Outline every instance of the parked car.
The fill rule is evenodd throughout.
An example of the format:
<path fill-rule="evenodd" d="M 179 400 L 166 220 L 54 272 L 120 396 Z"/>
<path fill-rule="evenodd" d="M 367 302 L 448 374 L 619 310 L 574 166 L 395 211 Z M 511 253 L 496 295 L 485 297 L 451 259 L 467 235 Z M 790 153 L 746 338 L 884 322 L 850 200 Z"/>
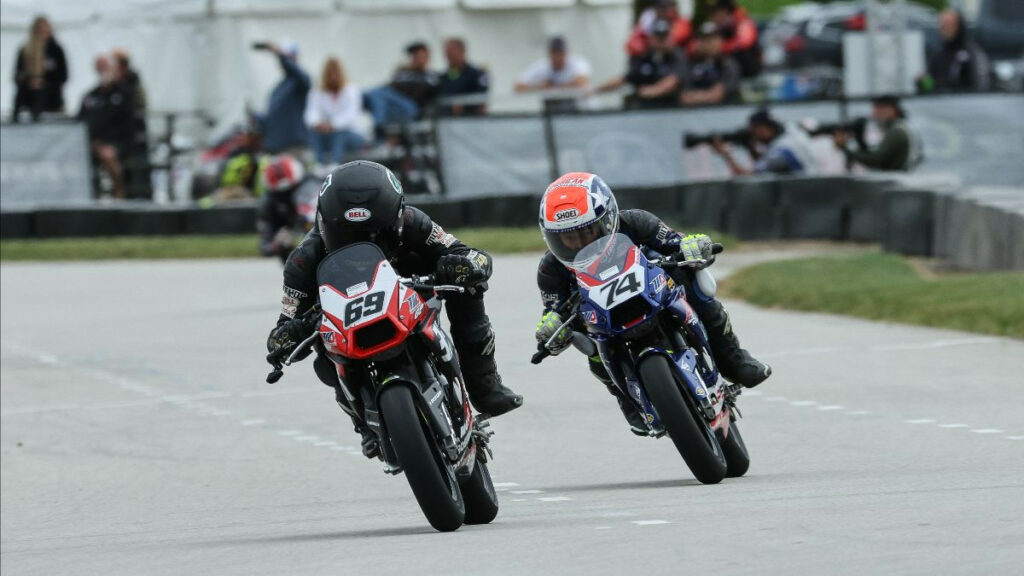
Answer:
<path fill-rule="evenodd" d="M 811 2 L 789 6 L 766 26 L 762 39 L 763 62 L 766 67 L 800 68 L 817 65 L 828 65 L 838 67 L 843 66 L 843 35 L 850 31 L 863 31 L 867 29 L 866 1 L 822 4 Z M 905 14 L 907 29 L 923 31 L 927 51 L 938 47 L 940 40 L 937 25 L 937 13 L 929 7 L 907 2 Z M 881 27 L 894 20 L 886 13 L 897 8 L 889 5 L 878 5 L 885 15 Z"/>

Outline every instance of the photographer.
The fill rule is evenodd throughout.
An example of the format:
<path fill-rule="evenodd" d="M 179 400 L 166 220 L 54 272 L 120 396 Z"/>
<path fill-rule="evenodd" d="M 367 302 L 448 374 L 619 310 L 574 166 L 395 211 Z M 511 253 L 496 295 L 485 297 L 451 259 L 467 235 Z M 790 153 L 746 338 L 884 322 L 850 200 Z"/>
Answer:
<path fill-rule="evenodd" d="M 737 163 L 732 155 L 726 142 L 720 137 L 715 137 L 711 143 L 712 147 L 725 161 L 733 175 L 760 174 L 766 173 L 803 175 L 812 174 L 816 171 L 808 137 L 797 129 L 788 129 L 770 114 L 768 110 L 762 108 L 749 117 L 748 125 L 750 137 L 746 146 L 756 164 L 751 168 L 744 168 Z"/>
<path fill-rule="evenodd" d="M 877 97 L 872 101 L 873 107 L 872 118 L 884 132 L 881 142 L 875 148 L 868 148 L 859 142 L 857 150 L 848 149 L 849 134 L 845 131 L 837 131 L 833 137 L 836 146 L 848 160 L 858 163 L 870 169 L 888 171 L 909 171 L 922 161 L 921 145 L 916 136 L 911 133 L 905 121 L 906 114 L 895 96 L 888 95 Z"/>

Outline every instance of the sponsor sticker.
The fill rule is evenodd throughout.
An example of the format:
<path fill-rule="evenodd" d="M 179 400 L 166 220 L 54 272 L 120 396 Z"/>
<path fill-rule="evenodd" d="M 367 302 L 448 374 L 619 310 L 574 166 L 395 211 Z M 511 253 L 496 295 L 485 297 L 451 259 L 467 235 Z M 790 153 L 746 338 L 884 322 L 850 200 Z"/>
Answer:
<path fill-rule="evenodd" d="M 601 271 L 599 275 L 599 280 L 605 280 L 619 273 L 619 268 L 614 265 Z"/>
<path fill-rule="evenodd" d="M 570 209 L 560 210 L 555 212 L 554 217 L 556 222 L 559 222 L 579 217 L 579 211 L 575 208 L 568 208 Z"/>
<path fill-rule="evenodd" d="M 582 316 L 585 322 L 592 324 L 597 324 L 597 315 L 595 311 L 589 310 L 584 312 Z"/>
<path fill-rule="evenodd" d="M 344 218 L 351 222 L 362 222 L 370 219 L 372 215 L 371 211 L 365 208 L 350 208 L 344 214 Z"/>
<path fill-rule="evenodd" d="M 392 185 L 395 191 L 398 195 L 402 195 L 403 191 L 402 186 L 400 182 L 391 170 L 387 170 L 386 173 L 388 179 Z"/>
<path fill-rule="evenodd" d="M 654 278 L 650 282 L 651 287 L 654 292 L 661 292 L 665 287 L 667 283 L 666 278 L 664 274 L 659 274 Z"/>
<path fill-rule="evenodd" d="M 319 195 L 322 196 L 331 185 L 332 181 L 333 173 L 329 173 L 325 179 L 322 185 Z"/>
<path fill-rule="evenodd" d="M 299 299 L 286 295 L 282 297 L 282 308 L 281 313 L 289 318 L 294 318 L 297 312 L 297 308 L 299 303 Z"/>
<path fill-rule="evenodd" d="M 346 289 L 346 295 L 350 297 L 354 295 L 367 290 L 368 286 L 366 282 L 361 282 L 352 286 L 351 286 Z"/>
<path fill-rule="evenodd" d="M 452 246 L 457 240 L 455 236 L 445 231 L 440 225 L 433 223 L 431 233 L 427 240 L 427 245 L 440 245 L 447 248 Z"/>

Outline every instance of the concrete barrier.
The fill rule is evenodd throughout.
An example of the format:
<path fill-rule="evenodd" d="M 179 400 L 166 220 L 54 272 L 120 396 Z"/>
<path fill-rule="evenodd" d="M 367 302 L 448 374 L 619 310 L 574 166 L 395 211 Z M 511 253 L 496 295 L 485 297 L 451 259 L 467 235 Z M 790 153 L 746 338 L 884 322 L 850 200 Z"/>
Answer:
<path fill-rule="evenodd" d="M 647 209 L 684 231 L 703 230 L 725 232 L 747 240 L 818 239 L 880 243 L 885 250 L 918 256 L 939 257 L 959 268 L 974 270 L 1024 269 L 1024 190 L 1008 187 L 979 187 L 964 189 L 947 179 L 904 177 L 898 179 L 846 176 L 819 178 L 751 178 L 702 182 L 645 189 L 623 189 L 615 191 L 622 209 L 637 208 Z M 239 234 L 255 232 L 258 204 L 252 202 L 213 208 L 167 208 L 129 203 L 98 207 L 5 212 L 0 215 L 0 235 L 4 238 L 34 238 L 126 235 Z M 538 195 L 507 196 L 456 200 L 444 198 L 410 198 L 410 204 L 421 208 L 445 228 L 536 225 Z"/>

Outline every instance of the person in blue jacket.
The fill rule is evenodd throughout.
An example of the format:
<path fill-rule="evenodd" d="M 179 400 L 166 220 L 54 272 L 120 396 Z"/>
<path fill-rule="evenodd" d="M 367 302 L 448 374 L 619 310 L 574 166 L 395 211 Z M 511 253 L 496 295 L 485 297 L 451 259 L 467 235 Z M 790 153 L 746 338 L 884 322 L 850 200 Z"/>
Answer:
<path fill-rule="evenodd" d="M 294 42 L 286 41 L 279 45 L 266 43 L 257 44 L 255 48 L 268 50 L 278 57 L 284 76 L 271 92 L 265 115 L 259 119 L 263 132 L 263 146 L 266 151 L 275 154 L 305 148 L 309 141 L 308 130 L 304 121 L 304 115 L 308 94 L 311 88 L 311 77 L 297 64 L 298 48 Z"/>

